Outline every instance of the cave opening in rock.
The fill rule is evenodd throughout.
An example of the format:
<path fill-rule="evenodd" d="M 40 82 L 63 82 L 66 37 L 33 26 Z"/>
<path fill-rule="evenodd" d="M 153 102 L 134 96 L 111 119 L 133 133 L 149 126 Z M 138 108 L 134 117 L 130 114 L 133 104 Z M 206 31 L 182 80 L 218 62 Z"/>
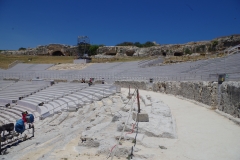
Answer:
<path fill-rule="evenodd" d="M 114 50 L 113 52 L 110 51 L 105 54 L 108 55 L 115 56 L 117 54 Z"/>
<path fill-rule="evenodd" d="M 64 54 L 60 51 L 56 51 L 52 53 L 52 56 L 64 56 Z"/>
<path fill-rule="evenodd" d="M 129 50 L 131 51 L 126 51 L 126 55 L 129 56 L 133 56 L 135 52 L 134 50 Z"/>
<path fill-rule="evenodd" d="M 175 51 L 174 56 L 183 56 L 183 52 L 176 52 Z"/>

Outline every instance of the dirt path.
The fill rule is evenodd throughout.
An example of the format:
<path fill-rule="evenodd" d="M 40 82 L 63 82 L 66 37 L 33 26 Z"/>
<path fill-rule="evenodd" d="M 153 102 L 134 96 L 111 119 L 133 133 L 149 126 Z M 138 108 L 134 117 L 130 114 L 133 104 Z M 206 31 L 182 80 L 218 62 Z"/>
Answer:
<path fill-rule="evenodd" d="M 240 160 L 240 153 L 239 155 L 240 148 L 240 127 L 231 121 L 213 111 L 184 100 L 175 97 L 175 96 L 152 92 L 149 92 L 141 90 L 139 94 L 148 94 L 154 97 L 159 98 L 166 104 L 170 107 L 172 113 L 176 120 L 177 131 L 178 139 L 175 143 L 168 144 L 168 149 L 164 150 L 162 158 L 167 159 L 181 159 L 204 160 L 209 160 L 213 159 L 224 160 L 228 159 L 235 160 Z"/>

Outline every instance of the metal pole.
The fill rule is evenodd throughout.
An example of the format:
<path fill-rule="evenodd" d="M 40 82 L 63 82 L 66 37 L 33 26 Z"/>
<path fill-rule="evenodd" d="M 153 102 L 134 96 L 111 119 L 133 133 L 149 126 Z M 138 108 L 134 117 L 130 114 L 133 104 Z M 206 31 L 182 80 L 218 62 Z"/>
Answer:
<path fill-rule="evenodd" d="M 32 123 L 32 137 L 34 137 L 34 125 Z"/>
<path fill-rule="evenodd" d="M 129 98 L 130 96 L 130 84 L 129 86 Z"/>
<path fill-rule="evenodd" d="M 0 134 L 0 156 L 1 154 L 1 146 L 2 140 L 2 136 Z"/>
<path fill-rule="evenodd" d="M 138 113 L 140 113 L 140 105 L 139 96 L 139 92 L 137 88 L 137 97 L 138 109 Z"/>

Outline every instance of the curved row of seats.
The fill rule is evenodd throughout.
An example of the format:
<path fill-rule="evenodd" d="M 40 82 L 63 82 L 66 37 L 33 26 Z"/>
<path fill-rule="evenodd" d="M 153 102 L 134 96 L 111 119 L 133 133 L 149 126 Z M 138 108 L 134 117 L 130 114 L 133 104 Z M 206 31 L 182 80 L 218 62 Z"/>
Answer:
<path fill-rule="evenodd" d="M 96 85 L 86 88 L 83 89 L 76 92 L 70 93 L 62 97 L 56 99 L 43 105 L 44 106 L 38 106 L 41 114 L 43 114 L 43 118 L 44 117 L 59 111 L 63 109 L 68 109 L 68 107 L 73 107 L 77 108 L 86 104 L 90 103 L 94 101 L 100 100 L 105 97 L 107 97 L 115 93 L 116 93 L 116 89 L 114 86 L 110 85 L 99 84 L 101 85 Z"/>
<path fill-rule="evenodd" d="M 39 117 L 42 113 L 47 111 L 49 109 L 44 106 L 39 106 L 39 104 L 50 103 L 52 103 L 52 101 L 61 97 L 63 97 L 67 94 L 75 92 L 84 88 L 88 87 L 88 85 L 87 84 L 77 83 L 59 83 L 57 84 L 56 84 L 38 92 L 22 99 L 17 102 L 18 107 L 22 107 L 23 106 L 32 111 L 35 116 Z M 34 113 L 35 112 L 37 113 Z"/>
<path fill-rule="evenodd" d="M 13 109 L 20 108 L 24 108 L 24 110 L 29 110 L 37 117 L 41 117 L 39 116 L 45 117 L 49 115 L 59 111 L 63 109 L 67 109 L 70 106 L 79 107 L 87 103 L 90 103 L 96 100 L 99 100 L 112 94 L 116 92 L 116 88 L 114 86 L 105 84 L 96 85 L 89 87 L 88 88 L 88 84 L 84 83 L 59 83 L 54 85 L 26 97 L 22 99 L 17 101 L 17 105 L 13 107 L 15 108 Z"/>
<path fill-rule="evenodd" d="M 16 71 L 26 70 L 29 71 L 38 71 L 45 70 L 49 68 L 55 64 L 30 64 L 22 63 L 18 63 L 18 64 L 7 70 Z"/>
<path fill-rule="evenodd" d="M 0 91 L 3 90 L 3 89 L 8 87 L 14 84 L 16 82 L 10 81 L 0 81 Z"/>
<path fill-rule="evenodd" d="M 48 87 L 48 85 L 44 83 L 40 84 L 34 84 L 33 82 L 29 81 L 18 81 L 20 82 L 13 83 L 4 88 L 3 87 L 1 91 L 0 89 L 0 99 L 6 99 L 10 101 L 11 102 L 13 100 L 17 100 L 21 97 L 25 97 L 40 91 L 40 90 L 44 89 Z M 4 83 L 6 83 L 5 81 Z"/>
<path fill-rule="evenodd" d="M 47 83 L 35 84 L 30 81 L 20 81 L 16 82 L 12 81 L 6 81 L 2 80 L 4 81 L 0 81 L 0 124 L 13 123 L 17 122 L 16 121 L 16 120 L 21 119 L 21 113 L 25 111 L 27 111 L 30 113 L 36 115 L 34 116 L 39 116 L 39 114 L 33 109 L 31 109 L 26 106 L 18 106 L 14 103 L 12 102 L 17 100 L 21 97 L 26 97 L 30 95 L 34 94 L 48 87 Z"/>
<path fill-rule="evenodd" d="M 49 108 L 43 109 L 41 108 L 45 106 L 41 106 L 40 110 L 38 104 L 45 101 L 49 102 L 57 98 L 63 97 L 68 94 L 71 93 L 78 91 L 84 88 L 88 87 L 88 85 L 79 83 L 78 84 L 68 83 L 59 83 L 50 87 L 48 87 L 45 83 L 35 84 L 31 83 L 33 82 L 25 81 L 16 82 L 8 81 L 0 81 L 0 86 L 2 90 L 0 90 L 0 124 L 4 124 L 14 122 L 19 119 L 21 118 L 21 113 L 25 111 L 27 111 L 32 114 L 36 117 L 40 117 L 41 111 L 42 110 L 47 111 L 45 110 Z M 17 103 L 12 103 L 13 100 L 17 100 L 20 97 L 26 97 L 21 100 L 18 100 Z M 10 105 L 6 105 L 8 102 Z"/>
<path fill-rule="evenodd" d="M 80 83 L 76 84 L 70 83 L 59 83 L 57 84 L 52 86 L 35 94 L 34 94 L 22 99 L 23 100 L 19 101 L 20 104 L 25 102 L 34 105 L 32 106 L 37 106 L 41 103 L 43 102 L 46 103 L 65 96 L 65 95 L 70 93 L 75 92 L 84 88 L 88 87 L 88 85 L 86 84 Z"/>
<path fill-rule="evenodd" d="M 21 118 L 21 113 L 23 112 L 17 111 L 16 110 L 9 108 L 11 107 L 5 107 L 5 105 L 6 104 L 2 103 L 0 105 L 0 125 L 4 125 L 2 124 L 17 122 L 15 121 Z"/>

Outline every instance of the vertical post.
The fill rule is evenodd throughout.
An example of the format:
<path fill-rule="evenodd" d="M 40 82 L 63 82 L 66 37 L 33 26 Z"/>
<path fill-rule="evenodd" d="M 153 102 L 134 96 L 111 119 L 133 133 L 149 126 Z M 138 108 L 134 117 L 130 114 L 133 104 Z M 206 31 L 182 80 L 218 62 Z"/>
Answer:
<path fill-rule="evenodd" d="M 2 136 L 0 134 L 0 156 L 2 152 L 1 151 L 1 146 L 2 140 Z"/>
<path fill-rule="evenodd" d="M 34 137 L 34 125 L 32 123 L 32 137 Z"/>
<path fill-rule="evenodd" d="M 129 86 L 129 94 L 128 94 L 130 98 L 130 84 Z"/>
<path fill-rule="evenodd" d="M 220 107 L 221 101 L 221 84 L 218 84 L 218 98 L 217 96 L 218 102 L 218 109 L 222 108 Z"/>
<path fill-rule="evenodd" d="M 137 96 L 138 108 L 138 113 L 140 113 L 140 105 L 139 96 L 139 92 L 137 88 Z"/>

